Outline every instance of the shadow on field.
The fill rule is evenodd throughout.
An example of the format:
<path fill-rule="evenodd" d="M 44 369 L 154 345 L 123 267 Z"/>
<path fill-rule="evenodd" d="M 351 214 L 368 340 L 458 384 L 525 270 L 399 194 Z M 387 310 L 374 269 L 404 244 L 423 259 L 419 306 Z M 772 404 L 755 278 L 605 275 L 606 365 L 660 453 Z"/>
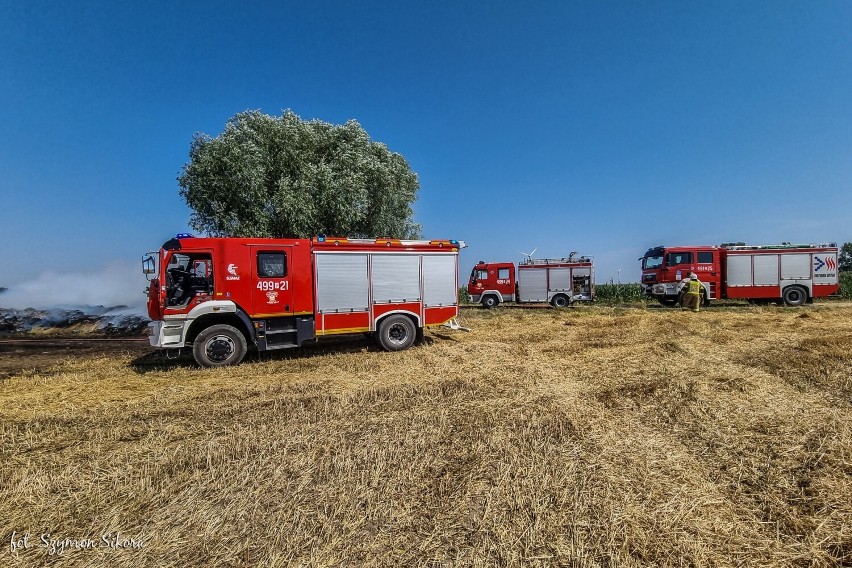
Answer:
<path fill-rule="evenodd" d="M 196 365 L 190 350 L 183 350 L 179 356 L 175 357 L 168 357 L 165 352 L 159 350 L 150 352 L 135 358 L 129 364 L 130 369 L 139 374 L 144 374 L 150 372 L 171 369 L 178 367 L 188 368 Z"/>
<path fill-rule="evenodd" d="M 261 352 L 255 351 L 250 351 L 246 358 L 247 361 L 283 360 L 298 359 L 307 359 L 319 356 L 364 352 L 379 352 L 383 350 L 372 337 L 366 334 L 359 335 L 335 336 L 321 338 L 315 343 L 305 345 L 299 348 L 294 348 Z M 421 338 L 415 343 L 414 347 L 422 345 L 431 345 L 436 342 L 435 338 L 443 340 L 457 341 L 453 338 L 439 333 L 430 332 L 430 334 Z"/>
<path fill-rule="evenodd" d="M 816 306 L 813 304 L 808 304 L 801 306 L 792 307 L 778 304 L 774 302 L 756 303 L 728 301 L 713 301 L 710 306 L 701 306 L 701 311 L 707 310 L 714 311 L 732 310 L 733 311 L 751 308 L 786 309 L 792 310 L 799 309 L 812 309 Z M 681 311 L 680 306 L 666 306 L 648 303 L 646 309 L 653 311 Z"/>
<path fill-rule="evenodd" d="M 267 361 L 298 360 L 329 355 L 383 351 L 371 337 L 351 335 L 338 337 L 322 338 L 317 343 L 305 345 L 299 348 L 291 348 L 260 352 L 255 349 L 250 349 L 245 358 L 244 363 Z M 182 349 L 180 354 L 176 357 L 168 357 L 164 351 L 156 351 L 144 354 L 132 360 L 128 366 L 138 374 L 142 374 L 176 368 L 189 368 L 198 367 L 192 355 L 192 347 Z M 444 341 L 457 341 L 456 339 L 444 334 L 432 332 L 418 341 L 415 345 L 433 345 L 437 340 Z"/>

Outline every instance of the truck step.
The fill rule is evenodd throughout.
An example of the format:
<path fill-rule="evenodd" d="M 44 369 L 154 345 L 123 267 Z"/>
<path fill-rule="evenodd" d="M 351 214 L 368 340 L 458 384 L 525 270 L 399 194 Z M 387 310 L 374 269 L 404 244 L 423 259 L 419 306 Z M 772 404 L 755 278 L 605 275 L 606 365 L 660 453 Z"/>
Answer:
<path fill-rule="evenodd" d="M 294 328 L 288 328 L 286 329 L 279 329 L 271 330 L 267 329 L 265 332 L 267 336 L 273 335 L 288 334 L 294 334 L 298 331 Z"/>
<path fill-rule="evenodd" d="M 266 351 L 273 350 L 285 349 L 299 347 L 295 343 L 273 344 L 267 343 L 266 347 Z"/>
<path fill-rule="evenodd" d="M 279 332 L 271 333 L 267 332 L 265 339 L 265 349 L 271 349 L 287 347 L 294 347 L 298 345 L 295 329 L 292 333 L 285 333 Z"/>

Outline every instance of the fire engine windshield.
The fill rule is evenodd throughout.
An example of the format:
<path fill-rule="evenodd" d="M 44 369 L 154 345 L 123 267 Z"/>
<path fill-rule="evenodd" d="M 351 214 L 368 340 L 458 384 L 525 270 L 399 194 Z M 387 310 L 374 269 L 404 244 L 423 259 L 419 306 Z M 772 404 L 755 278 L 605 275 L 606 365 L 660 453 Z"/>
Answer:
<path fill-rule="evenodd" d="M 643 259 L 643 269 L 654 269 L 662 267 L 663 258 L 662 254 L 657 256 L 648 256 Z"/>

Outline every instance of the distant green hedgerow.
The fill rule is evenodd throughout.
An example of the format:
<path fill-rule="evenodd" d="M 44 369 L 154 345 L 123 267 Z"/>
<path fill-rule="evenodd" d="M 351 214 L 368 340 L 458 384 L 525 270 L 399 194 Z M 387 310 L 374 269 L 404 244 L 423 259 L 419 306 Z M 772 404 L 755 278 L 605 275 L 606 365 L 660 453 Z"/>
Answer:
<path fill-rule="evenodd" d="M 845 299 L 852 299 L 852 272 L 840 272 L 840 282 L 841 286 L 840 295 Z"/>

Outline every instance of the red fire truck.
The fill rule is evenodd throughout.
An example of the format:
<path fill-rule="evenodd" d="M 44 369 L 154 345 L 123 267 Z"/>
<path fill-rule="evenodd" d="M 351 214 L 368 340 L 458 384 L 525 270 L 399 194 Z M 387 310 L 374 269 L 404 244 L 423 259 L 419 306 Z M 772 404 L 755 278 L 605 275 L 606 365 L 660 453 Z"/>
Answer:
<path fill-rule="evenodd" d="M 642 258 L 642 284 L 647 295 L 655 298 L 663 305 L 672 306 L 677 303 L 684 284 L 690 273 L 695 272 L 703 284 L 702 301 L 706 306 L 713 299 L 745 299 L 755 303 L 778 301 L 794 306 L 835 293 L 839 290 L 837 257 L 838 249 L 836 242 L 819 245 L 783 243 L 779 245 L 747 245 L 743 243 L 726 243 L 719 246 L 703 246 L 657 247 L 649 249 Z"/>
<path fill-rule="evenodd" d="M 504 302 L 531 303 L 547 302 L 556 307 L 565 307 L 576 301 L 591 301 L 594 297 L 594 263 L 592 258 L 572 253 L 568 258 L 554 259 L 534 259 L 528 256 L 519 264 L 516 272 L 514 264 L 509 262 L 497 263 L 486 263 L 481 261 L 473 268 L 468 285 L 468 289 L 471 303 L 480 303 L 487 308 L 493 308 Z"/>
<path fill-rule="evenodd" d="M 466 244 L 453 240 L 354 239 L 317 237 L 309 239 L 201 238 L 180 234 L 143 259 L 143 273 L 153 278 L 147 291 L 151 346 L 169 349 L 191 348 L 198 364 L 209 367 L 238 364 L 252 344 L 261 351 L 297 347 L 325 335 L 367 332 L 375 336 L 381 346 L 392 351 L 408 348 L 423 327 L 456 323 L 458 312 L 458 251 Z"/>

